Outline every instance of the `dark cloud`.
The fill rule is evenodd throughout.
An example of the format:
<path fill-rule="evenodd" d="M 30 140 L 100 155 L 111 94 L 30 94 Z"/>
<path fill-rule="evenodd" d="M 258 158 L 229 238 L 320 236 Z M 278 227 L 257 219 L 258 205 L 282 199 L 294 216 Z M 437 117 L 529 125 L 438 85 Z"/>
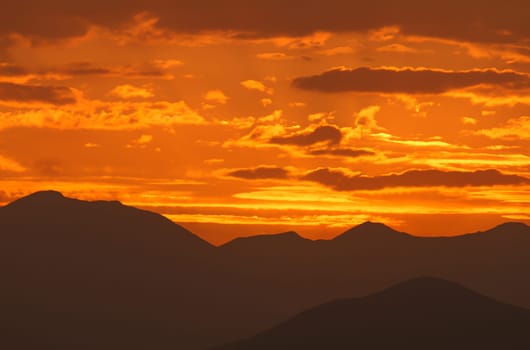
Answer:
<path fill-rule="evenodd" d="M 25 102 L 43 102 L 58 105 L 62 105 L 72 103 L 76 101 L 71 89 L 67 87 L 57 86 L 49 86 L 27 85 L 3 82 L 0 82 L 0 101 Z"/>
<path fill-rule="evenodd" d="M 507 185 L 530 184 L 530 179 L 515 175 L 507 175 L 495 170 L 481 170 L 472 172 L 456 171 L 424 170 L 413 170 L 398 174 L 394 174 L 372 177 L 347 175 L 342 172 L 325 168 L 321 168 L 308 173 L 302 178 L 305 180 L 314 181 L 339 191 L 368 190 L 377 190 L 390 187 L 432 187 L 436 186 L 453 187 L 480 186 Z"/>
<path fill-rule="evenodd" d="M 333 0 L 270 0 L 261 2 L 242 0 L 211 1 L 203 0 L 181 0 L 177 1 L 159 0 L 70 1 L 66 0 L 19 0 L 4 2 L 0 14 L 0 36 L 15 32 L 38 41 L 56 40 L 81 36 L 93 25 L 116 29 L 120 28 L 137 13 L 148 12 L 159 18 L 159 26 L 172 31 L 190 33 L 213 30 L 227 30 L 239 32 L 241 37 L 268 37 L 280 35 L 298 36 L 320 31 L 342 32 L 351 31 L 365 31 L 388 26 L 399 26 L 404 33 L 414 35 L 462 40 L 474 42 L 497 43 L 529 42 L 530 36 L 528 17 L 530 2 L 523 0 L 462 1 L 452 0 L 441 2 L 431 2 L 419 0 L 377 0 L 369 1 Z"/>
<path fill-rule="evenodd" d="M 160 70 L 130 70 L 132 71 L 128 71 L 124 72 L 125 76 L 132 78 L 162 78 L 167 77 L 167 73 L 164 72 Z"/>
<path fill-rule="evenodd" d="M 327 155 L 354 158 L 364 156 L 368 156 L 375 155 L 375 153 L 371 151 L 361 149 L 339 148 L 334 149 L 323 149 L 313 150 L 309 152 L 309 154 L 318 156 L 321 155 Z"/>
<path fill-rule="evenodd" d="M 67 65 L 61 68 L 57 69 L 57 72 L 75 76 L 90 75 L 109 75 L 114 72 L 109 68 L 96 66 L 89 62 L 75 62 Z"/>
<path fill-rule="evenodd" d="M 506 71 L 484 70 L 477 70 L 456 72 L 433 70 L 414 70 L 410 69 L 398 70 L 362 67 L 354 69 L 335 69 L 316 75 L 296 78 L 293 82 L 294 87 L 306 90 L 313 90 L 323 92 L 345 92 L 350 91 L 365 92 L 425 94 L 442 93 L 453 89 L 464 88 L 484 84 L 499 86 L 512 89 L 530 88 L 530 77 L 526 74 Z"/>
<path fill-rule="evenodd" d="M 293 145 L 302 147 L 306 147 L 306 153 L 313 156 L 329 156 L 354 158 L 364 156 L 370 156 L 375 154 L 374 152 L 362 149 L 342 148 L 339 145 L 342 138 L 342 132 L 336 126 L 328 125 L 320 126 L 310 132 L 304 132 L 286 136 L 278 136 L 269 140 L 270 143 L 284 145 Z"/>
<path fill-rule="evenodd" d="M 75 62 L 68 64 L 62 66 L 44 69 L 30 70 L 24 67 L 9 63 L 4 63 L 0 62 L 0 76 L 21 76 L 31 74 L 39 75 L 52 74 L 63 74 L 72 76 L 95 75 L 109 75 L 117 73 L 110 68 L 97 66 L 89 62 Z"/>
<path fill-rule="evenodd" d="M 302 146 L 307 146 L 322 142 L 326 142 L 330 144 L 338 144 L 342 137 L 342 132 L 335 127 L 331 126 L 320 126 L 316 128 L 316 129 L 309 133 L 292 135 L 293 136 L 287 136 L 275 137 L 270 140 L 271 143 L 284 145 L 286 144 Z"/>
<path fill-rule="evenodd" d="M 17 65 L 9 63 L 4 63 L 0 62 L 0 76 L 9 77 L 22 76 L 28 74 L 27 70 Z"/>
<path fill-rule="evenodd" d="M 267 167 L 263 166 L 265 167 L 261 167 L 246 169 L 241 169 L 233 171 L 227 174 L 228 176 L 245 179 L 251 180 L 262 179 L 284 179 L 288 177 L 289 173 L 286 169 L 277 167 Z"/>
<path fill-rule="evenodd" d="M 74 62 L 67 65 L 53 69 L 51 72 L 59 73 L 74 76 L 94 75 L 101 76 L 116 76 L 134 78 L 163 78 L 167 76 L 167 73 L 159 69 L 154 67 L 150 63 L 145 63 L 139 66 L 108 67 L 95 65 L 90 62 Z"/>
<path fill-rule="evenodd" d="M 48 67 L 32 70 L 12 63 L 0 62 L 0 77 L 11 77 L 22 76 L 32 74 L 36 76 L 40 76 L 45 78 L 47 74 L 58 74 L 72 77 L 87 76 L 120 77 L 137 79 L 144 78 L 165 79 L 169 77 L 168 73 L 151 62 L 147 62 L 142 64 L 111 67 L 97 65 L 91 62 L 74 62 L 67 64 L 54 67 Z"/>

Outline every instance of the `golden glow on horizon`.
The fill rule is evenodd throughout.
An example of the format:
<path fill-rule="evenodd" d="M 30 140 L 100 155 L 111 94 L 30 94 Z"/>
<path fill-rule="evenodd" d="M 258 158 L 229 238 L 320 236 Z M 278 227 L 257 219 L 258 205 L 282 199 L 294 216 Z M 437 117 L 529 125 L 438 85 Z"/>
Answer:
<path fill-rule="evenodd" d="M 52 188 L 79 199 L 113 199 L 161 213 L 178 222 L 202 225 L 198 233 L 215 242 L 256 231 L 255 226 L 271 232 L 289 226 L 317 239 L 367 220 L 381 221 L 414 234 L 450 234 L 439 226 L 440 218 L 451 217 L 458 228 L 484 229 L 473 217 L 489 223 L 518 220 L 530 223 L 530 79 L 529 37 L 517 27 L 496 29 L 487 39 L 458 30 L 439 31 L 399 22 L 359 28 L 340 28 L 323 21 L 321 31 L 307 25 L 302 17 L 290 27 L 271 28 L 243 21 L 239 27 L 214 21 L 204 13 L 205 24 L 182 22 L 182 28 L 173 24 L 154 6 L 121 18 L 120 26 L 87 14 L 85 31 L 50 34 L 45 28 L 19 28 L 17 23 L 6 33 L 0 33 L 0 204 L 35 191 Z M 478 171 L 495 169 L 500 173 L 474 174 Z M 405 15 L 402 21 L 415 21 Z"/>

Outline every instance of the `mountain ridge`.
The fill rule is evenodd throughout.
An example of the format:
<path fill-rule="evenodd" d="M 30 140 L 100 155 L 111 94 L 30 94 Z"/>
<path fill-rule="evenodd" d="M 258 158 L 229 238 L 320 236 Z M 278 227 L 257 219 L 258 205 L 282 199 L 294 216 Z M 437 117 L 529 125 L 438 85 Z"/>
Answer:
<path fill-rule="evenodd" d="M 474 234 L 469 237 L 446 237 L 434 239 L 404 235 L 382 224 L 366 223 L 353 227 L 346 238 L 311 241 L 293 232 L 239 239 L 225 247 L 212 246 L 184 228 L 161 215 L 121 204 L 116 201 L 85 201 L 67 198 L 56 192 L 42 192 L 0 208 L 0 274 L 3 278 L 3 287 L 0 291 L 0 308 L 5 311 L 0 317 L 0 347 L 5 333 L 33 334 L 36 342 L 44 342 L 43 350 L 63 350 L 85 347 L 106 350 L 125 348 L 137 350 L 148 348 L 198 350 L 248 337 L 273 326 L 303 311 L 331 300 L 366 296 L 392 284 L 418 276 L 429 275 L 454 281 L 504 302 L 530 307 L 530 236 L 527 225 L 510 224 L 498 227 L 490 234 Z"/>
<path fill-rule="evenodd" d="M 499 302 L 475 292 L 456 283 L 433 277 L 421 277 L 405 281 L 364 297 L 357 298 L 339 299 L 313 307 L 279 324 L 252 337 L 216 348 L 216 350 L 315 349 L 344 349 L 357 348 L 379 350 L 394 348 L 420 349 L 479 348 L 483 349 L 516 348 L 530 345 L 530 310 Z"/>
<path fill-rule="evenodd" d="M 269 239 L 278 241 L 282 239 L 299 239 L 299 241 L 340 241 L 352 239 L 356 239 L 367 236 L 377 236 L 386 238 L 390 237 L 397 238 L 450 238 L 467 237 L 477 235 L 501 233 L 506 230 L 521 232 L 530 231 L 530 226 L 520 222 L 505 222 L 486 230 L 455 235 L 443 236 L 426 236 L 414 235 L 404 232 L 396 230 L 384 223 L 367 221 L 360 224 L 355 225 L 343 232 L 330 239 L 320 239 L 314 240 L 303 236 L 295 231 L 267 234 L 262 234 L 244 237 L 238 237 L 217 247 L 226 247 L 246 241 L 254 239 L 263 240 Z M 117 200 L 96 200 L 90 201 L 77 199 L 64 196 L 61 192 L 54 190 L 44 190 L 35 192 L 15 200 L 0 208 L 29 206 L 27 207 L 41 206 L 45 208 L 54 205 L 63 205 L 75 203 L 85 203 L 99 204 L 109 206 L 119 206 L 157 215 L 166 220 L 182 228 L 200 238 L 198 235 L 188 230 L 176 223 L 157 213 L 140 209 L 126 205 Z"/>

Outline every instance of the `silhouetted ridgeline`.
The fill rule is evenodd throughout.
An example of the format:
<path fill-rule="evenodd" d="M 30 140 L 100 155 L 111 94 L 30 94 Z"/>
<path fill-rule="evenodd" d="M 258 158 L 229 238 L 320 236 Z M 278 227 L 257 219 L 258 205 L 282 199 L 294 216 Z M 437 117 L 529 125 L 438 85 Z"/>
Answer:
<path fill-rule="evenodd" d="M 379 350 L 396 349 L 422 350 L 473 349 L 518 349 L 530 347 L 530 310 L 500 303 L 492 299 L 475 293 L 459 285 L 444 280 L 429 278 L 419 278 L 399 284 L 381 292 L 362 298 L 336 300 L 310 309 L 283 323 L 248 339 L 217 348 L 217 350 L 262 350 L 277 349 L 281 350 L 332 349 L 375 349 Z"/>
<path fill-rule="evenodd" d="M 430 275 L 458 282 L 478 292 L 504 302 L 530 308 L 530 226 L 508 222 L 489 231 L 449 238 L 419 238 L 395 231 L 381 224 L 364 223 L 329 241 L 313 241 L 305 239 L 292 232 L 277 235 L 240 238 L 219 247 L 214 247 L 183 228 L 160 215 L 125 206 L 118 202 L 89 202 L 65 198 L 59 192 L 37 192 L 0 209 L 0 274 L 2 281 L 0 292 L 0 347 L 12 349 L 201 349 L 245 338 L 277 324 L 308 308 L 336 299 L 368 295 L 394 284 L 419 276 Z"/>

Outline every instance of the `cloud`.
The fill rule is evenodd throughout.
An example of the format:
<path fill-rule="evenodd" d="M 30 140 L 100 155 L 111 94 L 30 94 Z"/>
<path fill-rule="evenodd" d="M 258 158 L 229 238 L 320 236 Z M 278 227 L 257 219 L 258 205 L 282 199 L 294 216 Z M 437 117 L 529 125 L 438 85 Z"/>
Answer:
<path fill-rule="evenodd" d="M 266 107 L 272 104 L 273 104 L 273 103 L 272 99 L 268 98 L 262 98 L 260 101 L 263 107 Z"/>
<path fill-rule="evenodd" d="M 221 104 L 226 104 L 229 99 L 224 93 L 224 92 L 218 89 L 217 90 L 213 90 L 207 91 L 208 92 L 204 95 L 204 99 L 207 101 L 216 103 Z"/>
<path fill-rule="evenodd" d="M 224 162 L 225 160 L 221 158 L 210 158 L 212 159 L 207 159 L 202 162 L 209 165 L 219 164 Z"/>
<path fill-rule="evenodd" d="M 168 70 L 178 65 L 174 60 L 154 60 L 143 63 L 111 66 L 106 66 L 86 61 L 61 64 L 56 66 L 36 67 L 26 67 L 6 62 L 0 62 L 0 80 L 3 81 L 17 83 L 25 83 L 29 81 L 40 80 L 63 80 L 81 77 L 95 76 L 100 77 L 110 77 L 124 79 L 154 79 L 169 80 L 175 78 Z"/>
<path fill-rule="evenodd" d="M 518 140 L 521 139 L 530 139 L 530 116 L 521 116 L 521 117 L 510 119 L 504 126 L 487 129 L 482 129 L 475 132 L 475 134 L 482 135 L 486 136 L 492 139 Z"/>
<path fill-rule="evenodd" d="M 138 101 L 126 100 L 109 102 L 97 100 L 87 100 L 81 99 L 76 104 L 60 106 L 62 108 L 50 108 L 30 109 L 28 105 L 23 109 L 15 109 L 8 111 L 0 111 L 0 129 L 16 127 L 40 127 L 58 129 L 116 130 L 133 130 L 149 128 L 154 126 L 165 127 L 170 127 L 178 125 L 206 125 L 207 121 L 183 101 L 174 102 L 162 101 Z"/>
<path fill-rule="evenodd" d="M 153 138 L 153 136 L 148 134 L 142 134 L 144 135 L 140 135 L 137 139 L 132 140 L 131 143 L 127 144 L 126 147 L 129 148 L 145 148 L 152 142 Z"/>
<path fill-rule="evenodd" d="M 302 179 L 319 183 L 339 191 L 372 190 L 379 190 L 384 188 L 399 187 L 455 187 L 478 186 L 511 185 L 530 184 L 530 179 L 521 176 L 504 174 L 496 170 L 480 170 L 472 172 L 458 171 L 422 170 L 411 170 L 403 173 L 386 175 L 371 177 L 347 174 L 341 171 L 325 168 L 321 168 L 305 174 Z"/>
<path fill-rule="evenodd" d="M 376 51 L 382 52 L 401 53 L 420 53 L 424 52 L 424 51 L 409 47 L 402 44 L 394 43 L 382 46 L 376 49 Z"/>
<path fill-rule="evenodd" d="M 245 118 L 234 118 L 230 121 L 222 122 L 222 124 L 231 126 L 242 129 L 252 128 L 246 135 L 233 139 L 229 139 L 223 143 L 223 147 L 241 147 L 264 148 L 277 148 L 277 146 L 270 143 L 270 139 L 287 134 L 298 128 L 293 127 L 289 127 L 281 123 L 275 122 L 277 123 L 256 124 L 256 118 L 252 117 L 247 117 Z M 261 118 L 267 118 L 277 116 L 283 111 L 277 110 L 271 114 Z"/>
<path fill-rule="evenodd" d="M 279 122 L 283 114 L 283 111 L 281 110 L 274 110 L 271 114 L 258 118 L 258 122 L 263 123 L 274 123 Z"/>
<path fill-rule="evenodd" d="M 266 87 L 262 82 L 255 80 L 246 80 L 241 82 L 242 86 L 249 90 L 254 90 L 262 92 L 269 94 L 273 94 L 273 89 L 271 88 Z"/>
<path fill-rule="evenodd" d="M 345 157 L 354 158 L 364 156 L 371 156 L 376 154 L 374 152 L 362 149 L 340 148 L 334 149 L 319 149 L 310 151 L 309 154 L 317 156 L 324 155 L 330 156 Z"/>
<path fill-rule="evenodd" d="M 355 125 L 362 128 L 367 131 L 378 130 L 382 129 L 378 125 L 375 117 L 377 113 L 381 110 L 381 106 L 376 105 L 372 105 L 364 108 L 357 113 L 355 120 Z"/>
<path fill-rule="evenodd" d="M 240 169 L 230 172 L 226 175 L 233 177 L 250 180 L 265 179 L 285 179 L 288 177 L 289 173 L 285 168 L 261 166 L 260 167 L 254 168 Z"/>
<path fill-rule="evenodd" d="M 84 146 L 86 148 L 100 148 L 101 146 L 101 145 L 96 143 L 88 142 L 89 143 L 85 143 Z"/>
<path fill-rule="evenodd" d="M 169 69 L 173 68 L 178 67 L 184 64 L 185 63 L 180 60 L 172 59 L 158 59 L 153 61 L 153 64 L 157 67 L 164 69 Z"/>
<path fill-rule="evenodd" d="M 166 70 L 172 68 L 172 61 L 155 60 L 152 61 L 129 65 L 121 66 L 101 66 L 91 62 L 74 62 L 61 66 L 52 68 L 47 71 L 50 73 L 64 75 L 73 77 L 82 76 L 104 76 L 124 78 L 137 79 L 149 78 L 150 79 L 162 79 L 166 80 L 174 78 L 173 75 L 169 74 Z"/>
<path fill-rule="evenodd" d="M 334 56 L 342 54 L 348 54 L 353 52 L 354 51 L 352 47 L 346 46 L 339 46 L 337 47 L 336 47 L 325 49 L 318 51 L 319 54 L 326 56 Z"/>
<path fill-rule="evenodd" d="M 297 58 L 294 56 L 290 55 L 280 52 L 269 52 L 267 53 L 260 53 L 256 55 L 257 58 L 267 60 L 275 60 L 279 61 L 286 60 L 291 60 Z"/>
<path fill-rule="evenodd" d="M 148 144 L 153 140 L 153 136 L 151 135 L 145 134 L 143 135 L 142 135 L 137 139 L 133 141 L 135 143 L 140 145 L 144 145 Z"/>
<path fill-rule="evenodd" d="M 461 89 L 484 84 L 498 86 L 511 89 L 523 89 L 530 88 L 530 75 L 509 71 L 499 71 L 491 69 L 484 70 L 452 71 L 406 68 L 402 69 L 392 68 L 374 68 L 362 67 L 357 69 L 338 68 L 327 71 L 322 74 L 297 78 L 293 80 L 293 85 L 300 89 L 331 93 L 336 92 L 365 92 L 388 93 L 431 94 L 443 93 L 452 90 Z"/>
<path fill-rule="evenodd" d="M 462 123 L 468 125 L 475 125 L 477 124 L 477 120 L 475 118 L 471 117 L 470 117 L 465 116 L 461 118 Z"/>
<path fill-rule="evenodd" d="M 50 0 L 45 3 L 39 0 L 11 1 L 5 4 L 0 15 L 0 37 L 4 42 L 13 32 L 26 37 L 36 43 L 55 41 L 84 36 L 92 27 L 97 26 L 116 31 L 121 29 L 140 13 L 148 13 L 150 17 L 155 18 L 154 24 L 163 32 L 168 31 L 176 33 L 201 33 L 215 31 L 235 32 L 239 38 L 301 37 L 318 31 L 335 32 L 365 32 L 385 27 L 397 27 L 403 33 L 408 35 L 454 39 L 464 41 L 489 43 L 526 42 L 530 37 L 530 28 L 527 23 L 530 6 L 525 0 L 495 0 L 486 2 L 450 0 L 436 3 L 413 0 L 356 2 L 341 0 L 315 1 L 292 0 L 287 7 L 283 0 L 272 0 L 257 3 L 244 0 L 226 0 L 222 2 L 200 1 L 181 1 L 176 3 L 163 0 L 116 0 L 111 3 L 102 1 L 82 2 L 66 2 L 62 0 Z"/>
<path fill-rule="evenodd" d="M 447 150 L 448 149 L 469 149 L 469 146 L 465 145 L 452 144 L 444 141 L 439 137 L 435 137 L 424 139 L 407 139 L 396 136 L 388 133 L 382 132 L 378 132 L 370 135 L 372 139 L 398 145 L 402 145 L 412 147 L 416 149 L 421 148 L 439 148 Z"/>
<path fill-rule="evenodd" d="M 270 143 L 284 145 L 290 145 L 307 146 L 315 144 L 324 142 L 330 144 L 338 144 L 342 138 L 342 134 L 340 130 L 333 126 L 325 125 L 327 126 L 320 126 L 308 133 L 296 134 L 289 136 L 277 136 L 270 139 Z"/>
<path fill-rule="evenodd" d="M 248 116 L 250 117 L 235 117 L 229 120 L 223 120 L 219 121 L 219 124 L 224 125 L 228 125 L 236 129 L 247 129 L 252 127 L 256 122 L 256 118 L 252 116 Z"/>
<path fill-rule="evenodd" d="M 38 102 L 57 105 L 61 105 L 70 104 L 76 102 L 76 99 L 73 93 L 73 90 L 67 87 L 61 86 L 26 85 L 6 82 L 0 82 L 0 101 L 19 102 L 25 103 Z"/>
<path fill-rule="evenodd" d="M 524 89 L 516 91 L 504 89 L 502 87 L 496 86 L 497 87 L 481 88 L 476 88 L 472 90 L 452 91 L 444 95 L 446 95 L 455 98 L 460 98 L 469 100 L 472 104 L 481 105 L 488 108 L 502 106 L 508 106 L 512 107 L 520 104 L 523 105 L 530 105 L 530 89 Z"/>
<path fill-rule="evenodd" d="M 0 62 L 0 77 L 5 77 L 20 76 L 27 75 L 28 73 L 26 69 L 20 66 L 10 63 L 4 62 Z"/>
<path fill-rule="evenodd" d="M 7 157 L 0 155 L 0 171 L 15 172 L 23 172 L 27 169 L 24 167 L 16 161 Z"/>
<path fill-rule="evenodd" d="M 290 107 L 297 108 L 301 108 L 306 107 L 306 103 L 297 101 L 298 102 L 291 102 L 287 105 Z M 309 120 L 311 121 L 310 117 Z"/>
<path fill-rule="evenodd" d="M 106 67 L 97 66 L 89 62 L 74 62 L 54 69 L 51 71 L 58 73 L 75 76 L 94 75 L 110 75 L 113 73 L 113 69 Z"/>
<path fill-rule="evenodd" d="M 138 98 L 150 98 L 155 95 L 148 89 L 135 86 L 129 84 L 125 84 L 121 85 L 115 87 L 109 94 L 125 99 Z"/>
<path fill-rule="evenodd" d="M 496 115 L 497 111 L 493 110 L 483 110 L 482 112 L 481 110 L 481 115 L 484 116 L 491 116 Z"/>
<path fill-rule="evenodd" d="M 172 60 L 156 60 L 137 64 L 131 64 L 120 66 L 104 66 L 91 62 L 74 62 L 53 66 L 28 68 L 4 62 L 0 62 L 0 78 L 5 81 L 7 77 L 16 82 L 22 79 L 15 80 L 12 78 L 19 77 L 26 77 L 25 81 L 32 79 L 54 79 L 61 80 L 78 77 L 94 76 L 109 77 L 115 77 L 125 79 L 161 79 L 166 80 L 173 79 L 173 75 L 165 71 L 179 65 Z"/>

